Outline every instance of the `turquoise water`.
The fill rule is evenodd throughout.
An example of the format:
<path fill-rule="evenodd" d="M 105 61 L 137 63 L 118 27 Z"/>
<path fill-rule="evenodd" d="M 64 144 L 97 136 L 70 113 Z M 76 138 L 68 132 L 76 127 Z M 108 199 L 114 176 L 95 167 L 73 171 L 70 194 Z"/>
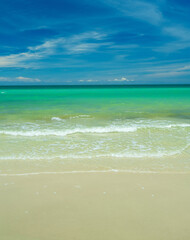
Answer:
<path fill-rule="evenodd" d="M 121 169 L 142 171 L 147 170 L 190 171 L 190 86 L 164 86 L 118 87 L 114 86 L 106 87 L 57 87 L 0 87 L 0 166 L 3 171 L 27 171 L 34 169 L 46 170 L 51 169 L 71 170 L 96 169 Z"/>

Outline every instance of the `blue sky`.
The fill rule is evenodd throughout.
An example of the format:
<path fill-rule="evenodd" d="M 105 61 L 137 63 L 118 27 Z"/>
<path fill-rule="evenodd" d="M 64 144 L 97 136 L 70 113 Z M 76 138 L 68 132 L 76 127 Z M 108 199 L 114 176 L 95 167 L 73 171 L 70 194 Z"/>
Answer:
<path fill-rule="evenodd" d="M 0 85 L 17 84 L 123 84 L 190 83 L 190 0 L 156 0 L 152 1 L 130 0 L 98 0 L 94 1 L 80 0 L 0 0 Z"/>

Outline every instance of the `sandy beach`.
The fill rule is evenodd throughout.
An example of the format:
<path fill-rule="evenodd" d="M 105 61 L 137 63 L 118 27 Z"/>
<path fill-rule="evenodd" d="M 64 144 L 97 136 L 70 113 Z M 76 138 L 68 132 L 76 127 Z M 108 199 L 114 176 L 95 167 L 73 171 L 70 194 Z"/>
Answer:
<path fill-rule="evenodd" d="M 52 240 L 63 239 L 76 240 L 115 239 L 122 240 L 126 239 L 135 240 L 163 239 L 172 240 L 179 239 L 188 240 L 190 236 L 189 221 L 190 223 L 190 187 L 189 189 L 190 178 L 190 174 L 153 174 L 149 173 L 143 174 L 109 172 L 111 173 L 90 173 L 46 174 L 17 176 L 0 176 L 0 213 L 0 239 L 7 240 Z"/>
<path fill-rule="evenodd" d="M 190 87 L 162 87 L 158 86 L 130 87 L 80 87 L 46 87 L 22 88 L 6 87 L 0 97 L 1 105 L 0 128 L 0 240 L 129 240 L 190 240 L 190 161 L 190 121 L 189 105 L 190 99 Z"/>

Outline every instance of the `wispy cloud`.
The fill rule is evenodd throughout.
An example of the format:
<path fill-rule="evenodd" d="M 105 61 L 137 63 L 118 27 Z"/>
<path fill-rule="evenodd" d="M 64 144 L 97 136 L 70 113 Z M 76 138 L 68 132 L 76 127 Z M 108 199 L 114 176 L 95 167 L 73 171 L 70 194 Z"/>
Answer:
<path fill-rule="evenodd" d="M 71 54 L 77 52 L 86 52 L 91 51 L 97 48 L 103 44 L 100 41 L 104 39 L 106 36 L 106 34 L 99 33 L 95 31 L 91 31 L 93 32 L 87 32 L 72 36 L 67 38 L 63 37 L 62 37 L 55 39 L 51 39 L 47 41 L 40 45 L 33 47 L 29 47 L 28 49 L 32 51 L 39 51 L 42 53 L 50 55 L 59 53 L 60 50 L 66 54 Z M 93 40 L 96 42 L 91 43 L 90 44 L 89 40 Z"/>
<path fill-rule="evenodd" d="M 5 56 L 1 56 L 0 59 L 0 67 L 28 67 L 33 66 L 33 65 L 32 61 L 47 58 L 48 56 L 64 54 L 66 55 L 77 54 L 87 53 L 92 52 L 98 49 L 99 47 L 108 45 L 111 43 L 102 42 L 102 41 L 106 36 L 106 34 L 99 33 L 94 31 L 94 32 L 83 33 L 66 38 L 61 37 L 56 39 L 51 39 L 46 41 L 42 44 L 36 46 L 30 47 L 28 47 L 26 52 L 24 52 L 17 54 L 13 54 Z"/>
<path fill-rule="evenodd" d="M 154 25 L 158 25 L 163 21 L 163 17 L 161 12 L 156 4 L 148 2 L 149 1 L 133 0 L 106 0 L 106 4 L 107 3 L 116 8 L 121 12 L 127 16 L 141 20 L 149 23 Z"/>
<path fill-rule="evenodd" d="M 153 49 L 154 50 L 160 52 L 170 53 L 174 52 L 188 48 L 190 48 L 190 29 L 184 27 L 179 25 L 177 26 L 173 26 L 173 25 L 169 27 L 163 27 L 162 31 L 164 35 L 167 35 L 174 38 L 171 40 L 163 45 L 164 46 L 159 46 Z"/>
<path fill-rule="evenodd" d="M 96 51 L 99 47 L 103 46 L 107 46 L 111 44 L 109 43 L 80 43 L 82 44 L 78 44 L 76 45 L 72 44 L 67 45 L 67 54 L 77 54 Z"/>
<path fill-rule="evenodd" d="M 17 54 L 13 54 L 5 56 L 1 56 L 0 59 L 0 67 L 22 67 L 26 68 L 31 66 L 30 64 L 29 66 L 29 61 L 34 60 L 35 60 L 46 57 L 45 56 L 45 54 L 41 52 L 37 51 L 36 52 L 32 51 L 30 51 L 26 52 Z M 47 54 L 46 55 L 47 57 Z"/>
<path fill-rule="evenodd" d="M 163 30 L 164 33 L 174 37 L 181 40 L 186 41 L 190 41 L 190 29 L 186 28 L 182 26 L 178 25 L 179 26 L 164 27 Z"/>
<path fill-rule="evenodd" d="M 32 78 L 19 76 L 19 77 L 14 78 L 4 77 L 0 77 L 0 82 L 26 82 L 24 83 L 30 82 L 28 83 L 37 82 L 41 82 L 41 80 L 37 78 Z"/>
<path fill-rule="evenodd" d="M 3 80 L 3 82 L 8 80 L 8 78 L 6 77 L 0 77 L 0 82 L 2 82 Z"/>
<path fill-rule="evenodd" d="M 29 4 L 31 9 L 26 17 L 26 5 L 21 5 L 9 4 L 8 1 L 3 1 L 6 11 L 2 11 L 1 19 L 7 19 L 7 23 L 1 24 L 5 30 L 1 31 L 0 62 L 1 77 L 0 82 L 37 82 L 41 80 L 42 83 L 94 84 L 98 83 L 115 84 L 130 84 L 142 82 L 149 82 L 172 81 L 177 78 L 180 80 L 189 81 L 190 66 L 188 57 L 190 50 L 189 4 L 185 1 L 173 0 L 169 1 L 165 0 L 99 0 L 91 2 L 86 6 L 86 0 L 78 1 L 76 9 L 76 0 L 70 0 L 68 4 L 64 4 L 59 5 L 62 1 L 58 0 L 55 9 L 52 10 L 53 5 L 48 3 L 44 6 L 44 1 L 40 1 L 34 0 L 34 4 Z M 42 2 L 41 10 L 36 12 L 36 7 Z M 7 17 L 7 8 L 11 15 Z M 43 20 L 38 21 L 43 14 Z M 186 9 L 185 13 L 180 7 Z M 19 11 L 19 16 L 14 14 Z M 79 16 L 75 12 L 80 12 Z M 60 18 L 60 12 L 63 17 Z"/>
<path fill-rule="evenodd" d="M 152 49 L 157 52 L 168 53 L 176 52 L 187 48 L 190 48 L 190 42 L 183 42 L 179 41 L 175 41 L 173 42 L 169 42 L 161 46 L 159 46 Z"/>
<path fill-rule="evenodd" d="M 190 75 L 190 72 L 175 71 L 171 71 L 173 72 L 165 72 L 159 73 L 149 74 L 149 77 L 160 77 L 158 78 L 163 77 L 172 77 L 179 76 Z"/>
<path fill-rule="evenodd" d="M 179 76 L 190 75 L 190 65 L 180 66 L 173 65 L 169 66 L 164 66 L 156 68 L 151 69 L 147 72 L 151 72 L 146 75 L 149 77 L 172 77 Z"/>
<path fill-rule="evenodd" d="M 170 19 L 163 15 L 160 5 L 161 6 L 166 1 L 158 1 L 152 2 L 140 0 L 135 1 L 131 0 L 105 0 L 109 5 L 113 6 L 126 16 L 134 18 L 148 23 L 156 26 L 159 30 L 163 36 L 169 36 L 174 38 L 173 40 L 169 40 L 161 46 L 153 47 L 153 51 L 166 53 L 170 53 L 184 49 L 189 48 L 190 46 L 190 29 L 183 27 L 185 26 L 181 26 L 178 24 L 174 24 Z"/>
<path fill-rule="evenodd" d="M 118 45 L 114 44 L 115 45 L 110 45 L 109 48 L 114 49 L 119 49 L 123 50 L 128 49 L 134 49 L 139 47 L 139 45 L 137 44 L 122 44 Z"/>
<path fill-rule="evenodd" d="M 32 78 L 20 76 L 15 78 L 19 81 L 26 82 L 41 82 L 41 80 L 37 78 Z"/>

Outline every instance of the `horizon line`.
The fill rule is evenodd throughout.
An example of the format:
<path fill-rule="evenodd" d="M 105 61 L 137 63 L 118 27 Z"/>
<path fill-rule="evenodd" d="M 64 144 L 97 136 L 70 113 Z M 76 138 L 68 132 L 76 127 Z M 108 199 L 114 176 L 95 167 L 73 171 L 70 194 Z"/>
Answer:
<path fill-rule="evenodd" d="M 33 84 L 29 83 L 31 84 L 20 84 L 12 85 L 14 84 L 6 85 L 0 85 L 0 88 L 5 87 L 102 87 L 130 87 L 147 86 L 190 86 L 190 83 L 154 83 L 148 84 L 150 83 L 138 84 Z"/>

